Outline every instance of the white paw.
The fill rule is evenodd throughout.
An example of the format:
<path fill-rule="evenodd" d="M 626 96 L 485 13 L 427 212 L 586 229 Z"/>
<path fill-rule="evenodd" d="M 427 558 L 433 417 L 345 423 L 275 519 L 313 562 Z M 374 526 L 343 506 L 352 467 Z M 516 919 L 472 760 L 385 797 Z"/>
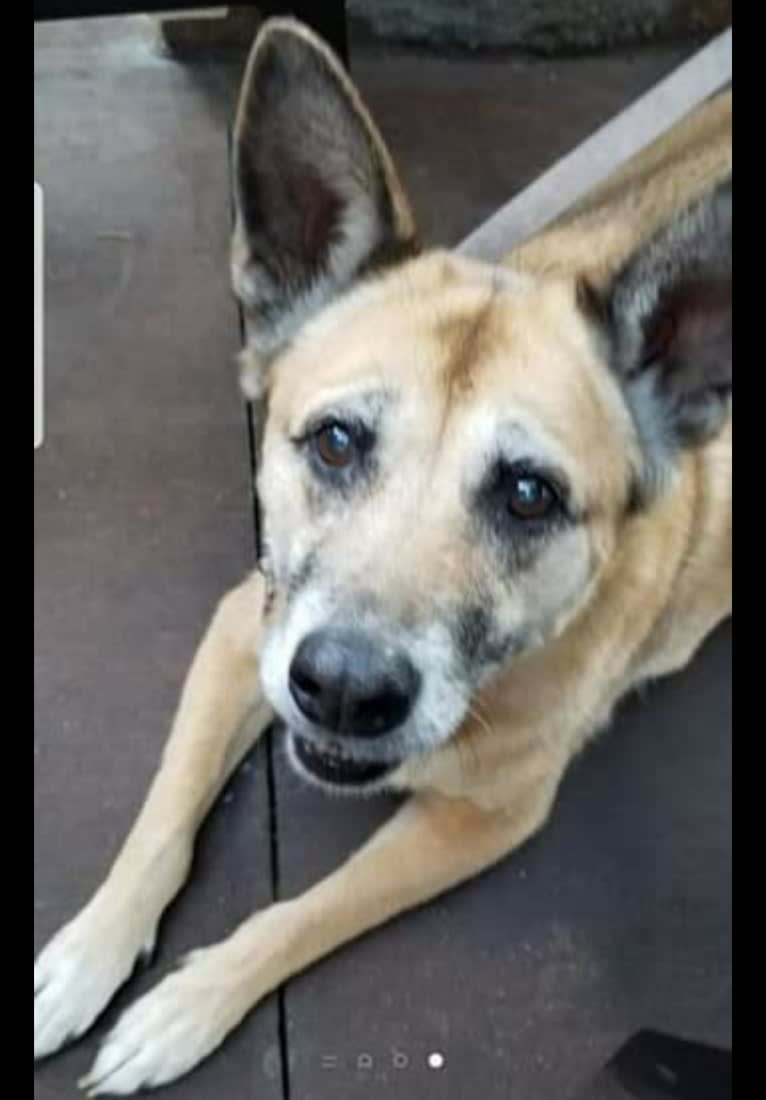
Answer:
<path fill-rule="evenodd" d="M 97 897 L 52 938 L 37 959 L 34 970 L 34 1059 L 43 1058 L 55 1052 L 66 1043 L 80 1036 L 91 1026 L 132 972 L 139 957 L 151 950 L 154 934 L 129 916 L 124 907 L 121 912 Z"/>
<path fill-rule="evenodd" d="M 192 953 L 184 967 L 163 980 L 156 988 L 140 999 L 125 1012 L 104 1042 L 91 1072 L 78 1083 L 90 1095 L 127 1095 L 144 1088 L 165 1084 L 185 1074 L 219 1046 L 228 1033 L 239 1023 L 251 1006 L 237 973 L 222 964 L 219 947 Z"/>

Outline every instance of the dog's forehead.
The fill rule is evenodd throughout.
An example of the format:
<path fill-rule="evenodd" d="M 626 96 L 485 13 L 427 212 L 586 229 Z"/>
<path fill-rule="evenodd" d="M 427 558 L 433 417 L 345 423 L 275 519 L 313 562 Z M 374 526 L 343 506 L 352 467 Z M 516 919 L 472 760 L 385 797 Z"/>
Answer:
<path fill-rule="evenodd" d="M 607 452 L 624 446 L 631 429 L 616 386 L 600 363 L 590 325 L 578 306 L 575 286 L 571 280 L 539 279 L 509 269 L 482 264 L 437 252 L 410 263 L 355 290 L 306 328 L 279 367 L 275 390 L 276 413 L 294 428 L 305 413 L 341 398 L 385 392 L 401 414 L 407 405 L 417 409 L 419 432 L 441 439 L 452 429 L 466 439 L 483 440 L 483 450 L 508 422 L 519 424 L 544 452 L 549 441 L 563 462 L 569 454 L 582 469 L 608 462 Z"/>
<path fill-rule="evenodd" d="M 531 340 L 541 346 L 547 338 L 555 342 L 557 329 L 565 324 L 584 326 L 573 307 L 574 296 L 571 286 L 542 284 L 526 274 L 437 252 L 407 263 L 382 276 L 361 284 L 308 324 L 276 365 L 275 383 L 301 400 L 306 393 L 378 374 L 387 385 L 431 385 L 456 396 L 477 383 L 490 363 L 505 367 L 492 378 L 492 383 L 512 380 L 514 360 Z M 541 363 L 551 357 L 540 354 Z"/>

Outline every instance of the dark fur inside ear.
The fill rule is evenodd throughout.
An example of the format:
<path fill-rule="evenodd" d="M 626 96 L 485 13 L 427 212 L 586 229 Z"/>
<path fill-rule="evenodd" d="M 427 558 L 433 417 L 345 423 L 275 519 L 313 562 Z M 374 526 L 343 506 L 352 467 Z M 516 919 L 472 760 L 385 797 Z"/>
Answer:
<path fill-rule="evenodd" d="M 339 61 L 310 30 L 290 19 L 268 20 L 256 40 L 244 80 L 235 130 L 234 167 L 236 222 L 232 253 L 233 283 L 249 317 L 251 331 L 265 358 L 285 344 L 300 325 L 371 266 L 414 251 L 414 228 L 409 207 L 383 143 Z"/>
<path fill-rule="evenodd" d="M 641 439 L 649 478 L 658 479 L 680 448 L 701 445 L 718 433 L 727 418 L 732 382 L 732 194 L 730 179 L 676 218 L 633 256 L 616 276 L 598 308 L 605 310 L 612 365 L 624 388 Z"/>

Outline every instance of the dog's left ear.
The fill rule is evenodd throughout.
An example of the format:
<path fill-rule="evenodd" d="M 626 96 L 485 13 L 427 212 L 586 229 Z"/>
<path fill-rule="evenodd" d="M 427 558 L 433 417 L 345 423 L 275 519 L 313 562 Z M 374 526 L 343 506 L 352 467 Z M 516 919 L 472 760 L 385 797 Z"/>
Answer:
<path fill-rule="evenodd" d="M 266 361 L 284 346 L 305 321 L 350 285 L 359 273 L 380 261 L 415 251 L 413 217 L 386 147 L 340 62 L 308 28 L 291 19 L 267 20 L 257 37 L 247 66 L 236 120 L 233 152 L 236 220 L 232 251 L 233 286 L 246 312 L 257 356 Z"/>
<path fill-rule="evenodd" d="M 604 298 L 610 360 L 623 386 L 639 432 L 650 476 L 662 478 L 662 469 L 681 449 L 705 443 L 718 432 L 727 418 L 732 381 L 732 192 L 730 179 L 680 215 L 631 258 L 613 280 Z"/>

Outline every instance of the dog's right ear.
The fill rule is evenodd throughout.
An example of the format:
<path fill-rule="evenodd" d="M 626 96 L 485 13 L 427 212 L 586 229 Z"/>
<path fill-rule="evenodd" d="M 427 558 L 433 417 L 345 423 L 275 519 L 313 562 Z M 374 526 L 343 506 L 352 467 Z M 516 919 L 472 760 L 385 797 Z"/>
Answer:
<path fill-rule="evenodd" d="M 730 178 L 720 183 L 713 191 L 684 210 L 626 261 L 598 302 L 596 311 L 604 316 L 610 363 L 620 382 L 635 423 L 644 458 L 637 485 L 638 499 L 650 500 L 659 486 L 663 485 L 681 451 L 707 443 L 722 429 L 729 415 L 732 384 L 732 187 Z"/>
<path fill-rule="evenodd" d="M 359 96 L 340 63 L 324 43 L 302 24 L 290 19 L 267 20 L 258 35 L 247 65 L 235 126 L 234 155 L 235 230 L 232 246 L 232 282 L 247 316 L 249 334 L 262 369 L 309 317 L 349 286 L 357 275 L 378 262 L 415 252 L 413 217 L 390 157 Z"/>

